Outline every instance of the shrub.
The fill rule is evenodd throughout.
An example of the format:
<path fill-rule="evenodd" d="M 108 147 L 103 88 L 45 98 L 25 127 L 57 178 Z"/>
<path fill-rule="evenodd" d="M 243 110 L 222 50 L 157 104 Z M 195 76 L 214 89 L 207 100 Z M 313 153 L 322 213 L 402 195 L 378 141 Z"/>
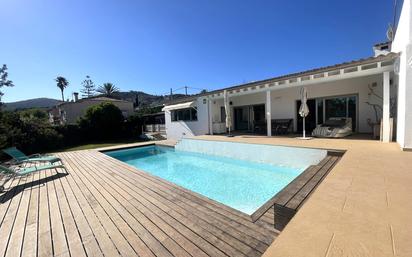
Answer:
<path fill-rule="evenodd" d="M 0 112 L 0 149 L 12 146 L 15 146 L 28 153 L 43 152 L 55 149 L 62 146 L 62 135 L 57 132 L 53 127 L 51 127 L 47 118 L 47 114 L 43 111 L 39 110 L 30 110 L 32 111 L 12 112 Z"/>
<path fill-rule="evenodd" d="M 105 102 L 98 105 L 93 106 L 88 109 L 84 117 L 80 118 L 79 123 L 80 127 L 85 133 L 89 139 L 94 139 L 98 140 L 105 139 L 111 139 L 120 138 L 122 133 L 122 127 L 124 120 L 124 118 L 119 108 L 113 104 L 109 102 Z"/>

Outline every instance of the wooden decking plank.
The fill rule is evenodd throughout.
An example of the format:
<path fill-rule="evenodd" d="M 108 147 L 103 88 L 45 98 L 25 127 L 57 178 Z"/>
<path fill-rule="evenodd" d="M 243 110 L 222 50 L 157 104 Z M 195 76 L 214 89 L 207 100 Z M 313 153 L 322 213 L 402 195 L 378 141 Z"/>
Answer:
<path fill-rule="evenodd" d="M 20 203 L 18 207 L 12 231 L 9 240 L 5 256 L 10 256 L 12 257 L 16 256 L 20 256 L 23 242 L 24 234 L 29 207 L 30 201 L 31 188 L 34 174 L 30 174 L 22 178 L 26 182 L 19 185 L 17 190 L 22 194 Z"/>
<path fill-rule="evenodd" d="M 52 237 L 51 232 L 51 228 L 49 215 L 49 211 L 50 205 L 49 207 L 48 193 L 46 185 L 44 181 L 46 178 L 46 174 L 44 170 L 40 172 L 40 179 L 42 182 L 39 189 L 40 190 L 39 195 L 40 196 L 39 203 L 39 207 L 38 230 L 38 256 L 52 256 L 53 254 Z"/>
<path fill-rule="evenodd" d="M 14 224 L 16 216 L 22 197 L 21 189 L 20 185 L 24 184 L 25 180 L 24 178 L 18 178 L 18 184 L 14 186 L 11 190 L 6 192 L 5 199 L 8 199 L 10 202 L 1 225 L 0 228 L 0 238 L 3 240 L 0 240 L 0 256 L 5 256 Z"/>
<path fill-rule="evenodd" d="M 276 204 L 282 205 L 286 205 L 286 204 L 314 175 L 315 176 L 319 169 L 320 168 L 316 165 L 310 167 L 301 174 L 291 183 L 287 186 L 280 192 L 279 192 L 278 196 L 276 200 Z"/>
<path fill-rule="evenodd" d="M 106 222 L 110 224 L 111 230 L 119 244 L 123 245 L 121 250 L 118 248 L 122 255 L 148 254 L 151 252 L 141 239 L 125 220 L 121 216 L 117 211 L 97 189 L 93 190 L 88 189 L 95 187 L 86 178 L 80 177 L 82 172 L 78 172 L 80 168 L 84 172 L 84 167 L 76 166 L 80 164 L 78 162 L 73 165 L 78 167 L 73 169 L 71 173 L 74 180 L 85 188 L 84 192 L 87 196 L 87 198 L 95 202 L 96 209 L 99 211 L 101 217 L 106 220 Z M 148 242 L 157 246 L 154 250 L 158 252 L 161 256 L 172 256 L 160 243 L 154 240 Z M 66 155 L 70 155 L 73 153 L 66 153 Z M 141 234 L 144 236 L 149 236 L 145 234 Z"/>
<path fill-rule="evenodd" d="M 320 183 L 320 182 L 337 161 L 340 157 L 332 156 L 328 161 L 326 164 L 324 164 L 322 168 L 318 170 L 318 171 L 305 185 L 286 205 L 286 207 L 292 209 L 296 210 L 299 206 L 303 204 L 304 201 L 307 197 L 316 187 L 316 185 Z"/>
<path fill-rule="evenodd" d="M 24 244 L 23 244 L 21 256 L 37 256 L 38 244 L 37 246 L 38 240 L 38 229 L 39 207 L 40 185 L 41 181 L 40 180 L 40 172 L 34 173 L 33 184 L 30 198 L 30 202 L 26 224 L 24 238 Z"/>
<path fill-rule="evenodd" d="M 122 203 L 127 210 L 138 220 L 141 222 L 145 222 L 141 224 L 148 228 L 157 225 L 165 235 L 167 235 L 193 256 L 207 256 L 202 250 L 195 245 L 189 240 L 183 236 L 175 229 L 170 225 L 165 222 L 144 206 L 140 204 L 139 208 L 128 202 L 134 198 L 129 193 L 121 188 L 117 184 L 110 175 L 105 172 L 99 172 L 99 175 L 95 172 L 96 170 L 94 165 L 90 164 L 90 173 L 95 175 L 91 176 L 97 180 L 98 177 L 101 185 L 105 187 L 110 187 L 109 193 L 111 192 L 113 197 Z M 165 239 L 159 239 L 161 241 Z"/>
<path fill-rule="evenodd" d="M 0 227 L 1 227 L 6 216 L 7 212 L 14 197 L 15 192 L 16 194 L 15 188 L 20 182 L 20 178 L 18 177 L 8 182 L 5 186 L 5 191 L 1 193 L 0 200 Z M 6 189 L 6 187 L 8 183 L 8 187 Z"/>
<path fill-rule="evenodd" d="M 220 228 L 226 231 L 231 229 L 231 234 L 235 234 L 237 239 L 243 238 L 243 242 L 254 247 L 259 248 L 263 251 L 269 246 L 264 242 L 262 242 L 251 236 L 247 236 L 252 232 L 249 230 L 240 231 L 236 229 L 234 229 L 238 223 L 233 222 L 233 220 L 227 218 L 222 220 L 218 217 L 214 217 L 214 219 L 209 219 L 210 215 L 214 215 L 217 214 L 208 209 L 204 208 L 198 205 L 193 205 L 185 198 L 180 201 L 176 202 L 179 206 L 183 208 L 187 208 L 186 204 L 189 205 L 189 208 L 197 208 L 195 209 L 199 211 L 193 213 L 194 214 L 213 225 L 218 228 Z M 160 190 L 156 190 L 156 193 L 160 194 L 164 197 L 173 202 L 174 197 L 180 196 L 169 192 L 168 189 L 161 186 L 160 183 L 154 183 L 150 180 L 148 180 L 148 184 L 149 183 Z M 198 210 L 203 210 L 201 212 Z M 255 234 L 252 235 L 255 236 Z"/>
<path fill-rule="evenodd" d="M 188 212 L 181 207 L 177 208 L 178 212 L 179 211 L 190 218 L 197 220 L 200 225 L 204 228 L 213 231 L 213 234 L 218 234 L 220 238 L 235 247 L 235 249 L 238 249 L 242 251 L 247 254 L 253 254 L 253 252 L 257 250 L 249 246 L 243 242 L 238 240 L 238 238 L 234 237 L 225 231 L 219 229 L 207 223 L 203 220 L 200 219 L 191 212 Z M 152 192 L 148 186 L 146 189 L 148 193 L 149 194 L 156 195 L 158 190 Z M 172 199 L 165 200 L 167 200 L 169 205 L 174 203 Z"/>
<path fill-rule="evenodd" d="M 145 239 L 146 244 L 150 245 L 153 243 L 158 241 L 174 255 L 177 256 L 189 256 L 189 254 L 179 245 L 175 242 L 154 224 L 144 216 L 142 215 L 137 219 L 119 202 L 121 195 L 117 194 L 114 196 L 112 195 L 114 191 L 111 187 L 111 184 L 109 184 L 100 179 L 101 176 L 91 176 L 92 169 L 86 165 L 82 167 L 89 172 L 84 172 L 78 175 L 84 177 L 94 188 L 94 189 L 100 193 L 109 204 L 113 207 L 129 226 L 134 228 L 135 233 L 144 239 Z M 163 246 L 159 244 L 154 244 L 152 250 L 157 251 L 159 247 Z M 111 193 L 107 189 L 108 187 L 111 188 Z M 128 203 L 126 198 L 124 202 Z"/>
<path fill-rule="evenodd" d="M 59 178 L 49 182 L 51 186 L 53 183 L 53 190 L 56 196 L 62 222 L 64 224 L 65 232 L 67 240 L 68 248 L 70 251 L 70 255 L 75 256 L 84 257 L 88 256 L 83 246 L 81 238 L 71 211 L 67 202 L 67 200 L 60 183 Z M 67 175 L 63 169 L 56 169 L 56 171 L 60 172 L 61 176 Z"/>
<path fill-rule="evenodd" d="M 83 245 L 88 256 L 102 256 L 103 253 L 90 226 L 85 216 L 83 211 L 80 206 L 71 189 L 66 178 L 62 178 L 57 182 L 61 184 L 60 185 L 67 201 L 67 208 L 70 212 L 75 223 Z"/>
<path fill-rule="evenodd" d="M 111 239 L 122 256 L 136 256 L 137 254 L 134 249 L 130 244 L 129 240 L 124 236 L 122 229 L 123 227 L 116 226 L 117 221 L 116 216 L 109 216 L 106 211 L 100 203 L 89 190 L 88 187 L 91 185 L 84 184 L 78 177 L 74 175 L 74 171 L 77 169 L 76 164 L 78 163 L 74 162 L 72 168 L 70 171 L 71 175 L 68 177 L 76 183 L 77 187 L 82 189 L 81 192 L 85 197 L 87 201 L 102 225 L 104 226 Z M 65 155 L 68 156 L 67 152 Z"/>
<path fill-rule="evenodd" d="M 105 256 L 120 256 L 120 253 L 116 246 L 113 242 L 110 236 L 107 232 L 105 227 L 102 224 L 92 207 L 87 200 L 82 191 L 71 177 L 71 173 L 70 175 L 65 177 L 64 179 L 67 184 L 65 183 L 62 185 L 67 185 L 66 188 L 70 188 L 71 191 L 76 193 L 73 195 L 79 205 L 82 212 L 94 235 L 98 243 L 100 248 Z M 67 168 L 71 171 L 75 168 L 72 167 L 72 162 L 69 157 L 65 156 L 65 164 Z"/>
<path fill-rule="evenodd" d="M 56 170 L 51 171 L 46 169 L 45 173 L 48 179 L 48 182 L 46 182 L 46 187 L 48 192 L 48 196 L 50 207 L 50 217 L 51 231 L 53 243 L 53 254 L 56 256 L 70 256 L 65 230 L 65 227 L 61 216 L 56 194 L 52 181 L 53 177 L 57 176 Z"/>

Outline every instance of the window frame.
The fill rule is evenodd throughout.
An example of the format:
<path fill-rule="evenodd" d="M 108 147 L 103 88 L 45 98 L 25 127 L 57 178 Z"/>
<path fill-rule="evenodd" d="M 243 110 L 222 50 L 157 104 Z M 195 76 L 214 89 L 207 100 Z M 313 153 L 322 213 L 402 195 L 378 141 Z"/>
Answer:
<path fill-rule="evenodd" d="M 185 108 L 181 109 L 171 110 L 171 122 L 178 122 L 182 121 L 187 122 L 193 122 L 198 121 L 197 110 L 197 108 L 191 107 L 189 108 Z M 184 118 L 184 113 L 185 111 L 189 111 L 188 119 Z"/>

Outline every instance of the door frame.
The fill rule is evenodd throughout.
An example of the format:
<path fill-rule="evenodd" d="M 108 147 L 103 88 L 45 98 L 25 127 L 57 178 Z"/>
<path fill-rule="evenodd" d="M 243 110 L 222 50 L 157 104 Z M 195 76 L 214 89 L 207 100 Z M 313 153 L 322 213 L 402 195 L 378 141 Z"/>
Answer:
<path fill-rule="evenodd" d="M 315 100 L 316 102 L 316 109 L 315 113 L 316 117 L 316 124 L 319 124 L 318 114 L 317 110 L 318 106 L 318 102 L 321 101 L 323 102 L 322 109 L 323 107 L 323 116 L 325 120 L 326 114 L 326 109 L 325 100 L 336 98 L 346 98 L 346 117 L 348 114 L 348 99 L 351 97 L 355 97 L 356 111 L 356 115 L 355 124 L 356 124 L 354 132 L 358 132 L 359 130 L 359 96 L 358 92 L 353 94 L 334 95 L 328 96 L 318 97 L 308 98 L 308 100 Z M 298 124 L 298 109 L 295 110 L 296 117 L 295 115 L 296 123 L 296 130 L 297 132 Z M 301 100 L 302 99 L 296 99 L 295 102 L 295 106 L 297 106 L 297 102 Z"/>

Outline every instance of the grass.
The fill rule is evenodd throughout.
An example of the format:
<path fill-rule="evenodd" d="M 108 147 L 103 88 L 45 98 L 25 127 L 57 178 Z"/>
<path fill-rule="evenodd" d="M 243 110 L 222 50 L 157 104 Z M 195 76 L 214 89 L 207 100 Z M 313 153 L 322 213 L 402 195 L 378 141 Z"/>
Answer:
<path fill-rule="evenodd" d="M 102 142 L 88 143 L 88 144 L 73 146 L 62 148 L 55 151 L 53 152 L 64 152 L 81 150 L 85 150 L 99 148 L 113 146 L 119 145 L 132 143 L 136 143 L 143 142 L 142 140 L 136 139 L 130 139 L 126 140 L 108 141 Z"/>

